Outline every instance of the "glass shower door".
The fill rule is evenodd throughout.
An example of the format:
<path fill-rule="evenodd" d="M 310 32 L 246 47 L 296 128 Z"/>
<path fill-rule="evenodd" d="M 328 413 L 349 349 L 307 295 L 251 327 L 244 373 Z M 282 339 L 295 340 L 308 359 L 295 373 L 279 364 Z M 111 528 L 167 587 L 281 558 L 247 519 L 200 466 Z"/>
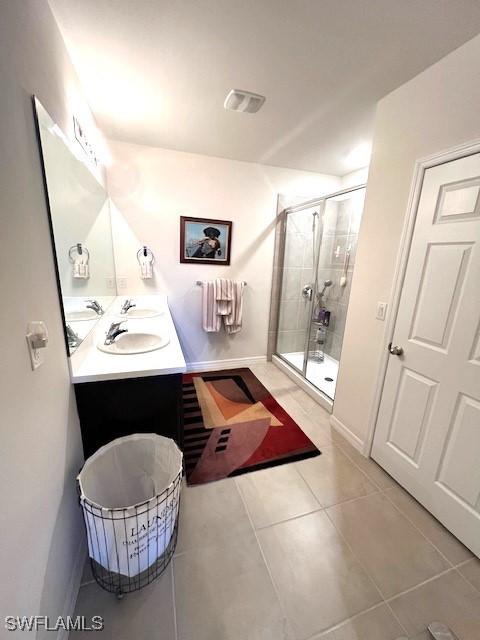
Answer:
<path fill-rule="evenodd" d="M 325 198 L 322 223 L 322 236 L 319 250 L 310 323 L 308 330 L 308 346 L 306 350 L 307 358 L 304 377 L 330 398 L 334 399 L 353 272 L 355 260 L 357 241 L 365 195 L 365 187 L 360 187 Z"/>
<path fill-rule="evenodd" d="M 318 248 L 321 235 L 321 206 L 317 206 L 291 212 L 286 214 L 284 233 L 284 246 L 279 305 L 276 353 L 300 373 L 305 376 L 307 365 L 307 357 L 306 352 L 314 298 L 316 265 L 318 258 Z"/>
<path fill-rule="evenodd" d="M 365 195 L 365 186 L 359 186 L 318 199 L 314 206 L 308 202 L 285 211 L 283 258 L 279 298 L 276 354 L 333 401 L 334 398 L 354 266 L 357 242 Z"/>

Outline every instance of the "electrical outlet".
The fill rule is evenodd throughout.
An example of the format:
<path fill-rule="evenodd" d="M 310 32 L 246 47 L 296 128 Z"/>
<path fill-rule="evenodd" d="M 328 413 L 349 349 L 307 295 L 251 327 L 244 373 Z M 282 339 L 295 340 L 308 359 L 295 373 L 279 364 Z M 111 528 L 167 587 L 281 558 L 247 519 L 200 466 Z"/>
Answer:
<path fill-rule="evenodd" d="M 377 309 L 376 318 L 383 321 L 385 320 L 388 306 L 386 302 L 378 302 L 377 305 Z"/>
<path fill-rule="evenodd" d="M 118 289 L 126 289 L 127 287 L 127 278 L 125 277 L 118 277 L 117 279 Z"/>
<path fill-rule="evenodd" d="M 115 289 L 115 278 L 111 277 L 107 277 L 109 278 L 106 278 L 106 285 L 107 289 Z"/>

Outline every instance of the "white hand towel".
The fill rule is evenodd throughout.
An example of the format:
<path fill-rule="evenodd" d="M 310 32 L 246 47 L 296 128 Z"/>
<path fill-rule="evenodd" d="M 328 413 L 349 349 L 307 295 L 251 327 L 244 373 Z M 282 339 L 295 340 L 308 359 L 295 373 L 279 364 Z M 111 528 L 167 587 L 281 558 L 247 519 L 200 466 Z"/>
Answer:
<path fill-rule="evenodd" d="M 144 257 L 143 255 L 140 259 L 140 274 L 142 279 L 151 279 L 153 276 L 153 271 L 152 260 L 151 256 Z"/>
<path fill-rule="evenodd" d="M 217 278 L 215 281 L 215 296 L 217 303 L 217 313 L 222 316 L 226 316 L 230 314 L 232 310 L 232 302 L 234 294 L 233 287 L 233 281 L 230 279 L 225 279 Z"/>
<path fill-rule="evenodd" d="M 216 283 L 213 281 L 202 281 L 202 327 L 205 332 L 219 332 L 221 327 L 222 320 L 222 316 L 218 314 L 216 292 Z"/>
<path fill-rule="evenodd" d="M 232 283 L 232 296 L 230 313 L 224 317 L 225 330 L 229 335 L 241 331 L 243 318 L 243 300 L 244 282 L 236 281 Z"/>
<path fill-rule="evenodd" d="M 74 259 L 73 263 L 72 274 L 73 278 L 88 279 L 89 277 L 89 265 L 85 258 L 79 255 Z"/>

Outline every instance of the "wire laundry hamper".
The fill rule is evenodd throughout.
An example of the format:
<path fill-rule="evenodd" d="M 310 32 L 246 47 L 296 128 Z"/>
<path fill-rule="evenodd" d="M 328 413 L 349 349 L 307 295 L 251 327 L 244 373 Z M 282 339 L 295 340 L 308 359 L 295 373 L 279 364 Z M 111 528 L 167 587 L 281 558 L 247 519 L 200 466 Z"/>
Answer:
<path fill-rule="evenodd" d="M 172 558 L 177 543 L 179 510 L 183 463 L 183 455 L 173 440 L 154 434 L 136 434 L 117 439 L 101 448 L 87 460 L 77 478 L 77 486 L 85 523 L 91 567 L 94 578 L 102 588 L 121 597 L 126 593 L 138 590 L 149 584 L 163 573 Z"/>

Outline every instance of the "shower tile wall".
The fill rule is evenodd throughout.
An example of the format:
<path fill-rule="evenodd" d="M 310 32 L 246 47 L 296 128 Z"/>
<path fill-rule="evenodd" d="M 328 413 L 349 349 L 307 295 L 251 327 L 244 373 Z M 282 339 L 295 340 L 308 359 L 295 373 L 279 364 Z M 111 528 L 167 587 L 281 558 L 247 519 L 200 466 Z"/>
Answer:
<path fill-rule="evenodd" d="M 318 276 L 318 286 L 321 291 L 324 281 L 329 279 L 333 281 L 332 286 L 326 289 L 324 300 L 325 307 L 331 312 L 331 321 L 327 332 L 325 352 L 332 357 L 339 361 L 341 351 L 355 258 L 359 228 L 362 214 L 365 191 L 363 190 L 349 194 L 349 198 L 341 201 L 327 201 L 324 216 L 324 227 L 320 252 Z M 347 273 L 347 282 L 344 288 L 340 286 L 340 279 L 344 273 L 345 253 L 350 248 L 350 255 Z M 312 329 L 311 336 L 313 341 L 309 348 L 314 349 L 313 340 L 315 333 Z"/>
<path fill-rule="evenodd" d="M 281 353 L 303 351 L 305 347 L 305 338 L 309 320 L 310 304 L 302 295 L 302 287 L 306 284 L 312 284 L 313 278 L 312 215 L 313 209 L 288 215 L 285 237 L 285 244 L 283 264 L 283 275 L 280 294 L 281 302 L 278 320 L 278 335 L 277 350 Z"/>

